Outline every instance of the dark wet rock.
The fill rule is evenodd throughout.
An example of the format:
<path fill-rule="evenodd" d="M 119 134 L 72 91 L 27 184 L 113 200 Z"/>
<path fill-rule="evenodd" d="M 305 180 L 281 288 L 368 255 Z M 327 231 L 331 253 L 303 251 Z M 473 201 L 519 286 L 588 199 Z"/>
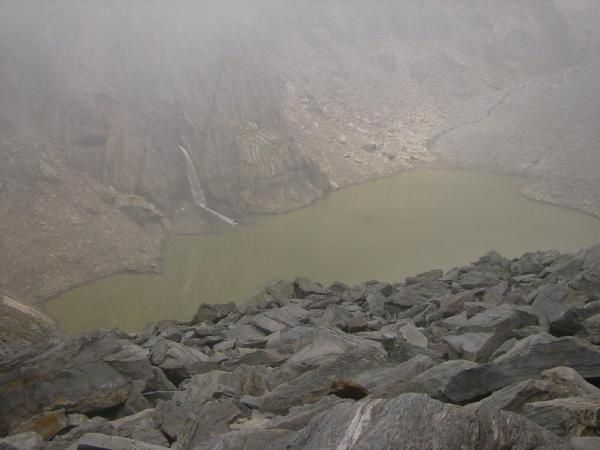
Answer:
<path fill-rule="evenodd" d="M 459 372 L 448 383 L 445 393 L 451 401 L 459 403 L 479 398 L 501 388 L 513 383 L 534 377 L 542 371 L 559 366 L 567 366 L 572 368 L 585 378 L 600 378 L 600 348 L 580 339 L 571 337 L 555 338 L 549 336 L 535 335 L 521 341 L 508 352 L 495 360 L 488 363 Z"/>
<path fill-rule="evenodd" d="M 331 384 L 328 394 L 336 396 L 340 398 L 345 399 L 359 400 L 370 394 L 367 388 L 351 380 L 345 379 L 335 379 Z"/>
<path fill-rule="evenodd" d="M 313 418 L 308 426 L 293 436 L 286 448 L 293 449 L 316 448 L 349 448 L 356 449 L 391 448 L 432 448 L 439 449 L 462 448 L 525 448 L 568 449 L 569 445 L 552 433 L 518 416 L 501 413 L 492 415 L 472 412 L 463 408 L 442 403 L 419 394 L 406 394 L 390 400 L 367 400 L 351 404 L 342 404 L 335 406 L 329 411 Z"/>
<path fill-rule="evenodd" d="M 563 398 L 545 401 L 534 402 L 524 405 L 522 414 L 529 419 L 538 424 L 550 430 L 560 436 L 593 436 L 598 434 L 600 430 L 600 396 L 594 397 L 577 397 Z"/>
<path fill-rule="evenodd" d="M 572 306 L 562 313 L 551 320 L 549 324 L 549 329 L 550 333 L 556 336 L 564 336 L 575 335 L 581 331 L 585 320 L 599 313 L 600 313 L 600 301 L 594 301 L 581 306 Z"/>

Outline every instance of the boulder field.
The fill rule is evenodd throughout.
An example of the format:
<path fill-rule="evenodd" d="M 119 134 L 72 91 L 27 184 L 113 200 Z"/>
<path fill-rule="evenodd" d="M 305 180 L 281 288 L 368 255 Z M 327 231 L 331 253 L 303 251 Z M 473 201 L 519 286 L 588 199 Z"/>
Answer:
<path fill-rule="evenodd" d="M 269 283 L 241 306 L 203 304 L 190 322 L 161 321 L 141 333 L 127 334 L 114 329 L 69 336 L 53 333 L 46 340 L 4 355 L 0 361 L 0 449 L 180 449 L 386 449 L 393 448 L 454 449 L 600 449 L 600 303 L 600 245 L 571 255 L 548 252 L 529 253 L 511 261 L 492 251 L 469 266 L 455 268 L 445 273 L 437 269 L 396 283 L 369 281 L 352 287 L 338 282 L 326 287 L 304 278 Z"/>

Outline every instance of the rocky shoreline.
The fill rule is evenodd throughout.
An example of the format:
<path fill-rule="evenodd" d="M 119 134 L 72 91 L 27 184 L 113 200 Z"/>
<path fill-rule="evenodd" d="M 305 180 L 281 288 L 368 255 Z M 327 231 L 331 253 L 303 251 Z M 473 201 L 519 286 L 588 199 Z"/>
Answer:
<path fill-rule="evenodd" d="M 399 448 L 598 448 L 600 441 L 600 311 L 600 245 L 571 255 L 552 252 L 531 253 L 509 261 L 493 251 L 469 266 L 444 272 L 436 270 L 392 284 L 370 281 L 352 287 L 336 282 L 327 288 L 303 278 L 269 283 L 242 305 L 201 305 L 194 319 L 188 323 L 164 321 L 137 335 L 113 330 L 66 336 L 56 333 L 43 343 L 0 357 L 0 436 L 0 449 L 160 449 Z"/>

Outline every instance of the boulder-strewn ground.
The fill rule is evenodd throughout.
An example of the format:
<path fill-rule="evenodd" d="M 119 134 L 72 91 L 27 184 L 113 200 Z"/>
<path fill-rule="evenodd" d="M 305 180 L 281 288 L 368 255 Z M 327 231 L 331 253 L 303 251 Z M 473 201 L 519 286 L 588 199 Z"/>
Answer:
<path fill-rule="evenodd" d="M 471 265 L 444 272 L 436 270 L 392 284 L 370 281 L 352 287 L 336 282 L 327 288 L 303 278 L 271 283 L 252 296 L 245 305 L 201 305 L 191 323 L 161 321 L 143 333 L 130 335 L 117 331 L 98 331 L 72 336 L 59 335 L 0 360 L 0 428 L 2 449 L 130 449 L 229 449 L 332 448 L 349 449 L 422 448 L 432 449 L 597 448 L 600 442 L 600 318 L 600 245 L 575 254 L 531 253 L 510 261 L 492 251 Z"/>

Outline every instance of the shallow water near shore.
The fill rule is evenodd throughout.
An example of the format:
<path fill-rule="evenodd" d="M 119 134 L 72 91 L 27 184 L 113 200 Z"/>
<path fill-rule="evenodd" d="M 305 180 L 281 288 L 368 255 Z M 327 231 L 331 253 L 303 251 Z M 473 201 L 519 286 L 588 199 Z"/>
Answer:
<path fill-rule="evenodd" d="M 445 269 L 469 263 L 493 248 L 508 257 L 516 257 L 527 251 L 545 250 L 574 251 L 600 242 L 600 221 L 577 211 L 528 200 L 518 193 L 529 182 L 523 178 L 468 171 L 439 169 L 414 171 L 335 192 L 311 206 L 283 215 L 254 217 L 252 224 L 240 226 L 227 233 L 193 236 L 174 236 L 166 245 L 164 274 L 120 274 L 79 287 L 47 303 L 46 311 L 67 331 L 73 332 L 98 328 L 118 327 L 129 332 L 139 330 L 151 322 L 164 319 L 190 319 L 200 303 L 240 302 L 273 278 L 292 279 L 300 275 L 326 284 L 337 280 L 350 284 L 371 279 L 400 282 L 404 277 L 437 268 Z"/>

